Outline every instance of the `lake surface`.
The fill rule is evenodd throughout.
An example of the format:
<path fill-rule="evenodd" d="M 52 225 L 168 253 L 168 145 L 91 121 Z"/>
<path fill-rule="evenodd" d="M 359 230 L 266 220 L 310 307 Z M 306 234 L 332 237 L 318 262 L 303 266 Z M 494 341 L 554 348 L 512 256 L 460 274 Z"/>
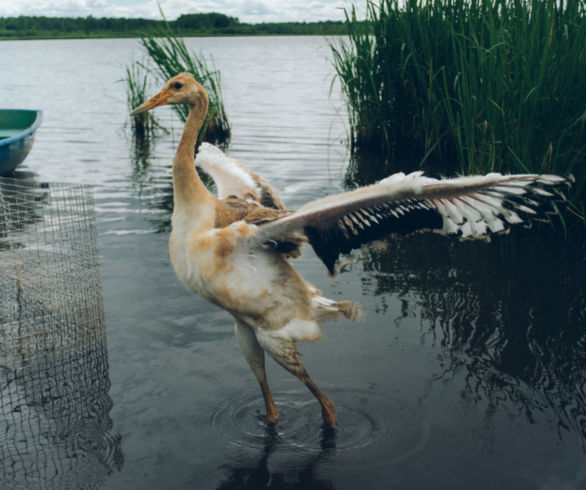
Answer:
<path fill-rule="evenodd" d="M 586 265 L 584 239 L 570 241 L 529 230 L 483 242 L 463 242 L 434 235 L 397 238 L 354 254 L 335 282 L 328 279 L 324 268 L 308 247 L 296 264 L 301 273 L 329 297 L 358 300 L 364 307 L 365 321 L 326 324 L 324 342 L 299 345 L 311 377 L 337 405 L 339 427 L 333 432 L 322 429 L 319 407 L 305 387 L 269 360 L 268 377 L 282 417 L 273 431 L 263 421 L 264 405 L 257 385 L 237 346 L 230 315 L 185 291 L 174 276 L 166 251 L 172 202 L 171 163 L 182 126 L 168 107 L 157 110 L 161 123 L 171 131 L 138 148 L 125 125 L 128 121 L 123 78 L 126 65 L 142 56 L 137 40 L 65 40 L 0 42 L 0 107 L 41 108 L 45 115 L 33 149 L 17 178 L 94 185 L 107 338 L 106 358 L 89 374 L 101 391 L 102 430 L 89 432 L 92 444 L 107 456 L 88 460 L 66 453 L 68 475 L 56 475 L 33 461 L 25 469 L 29 488 L 189 489 L 379 489 L 383 488 L 516 489 L 577 489 L 586 487 Z M 345 146 L 345 110 L 333 76 L 327 41 L 318 37 L 189 39 L 188 45 L 212 56 L 222 75 L 225 103 L 233 131 L 229 152 L 270 180 L 290 208 L 342 189 L 349 156 Z M 14 466 L 0 460 L 1 488 L 25 488 Z M 56 445 L 66 432 L 88 433 L 82 425 L 51 436 Z"/>

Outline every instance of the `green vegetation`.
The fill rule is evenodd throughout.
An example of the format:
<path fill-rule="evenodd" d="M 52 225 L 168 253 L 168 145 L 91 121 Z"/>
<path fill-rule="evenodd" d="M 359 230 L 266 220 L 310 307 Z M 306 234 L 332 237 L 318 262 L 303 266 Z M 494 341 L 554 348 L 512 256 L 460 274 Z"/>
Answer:
<path fill-rule="evenodd" d="M 107 37 L 139 37 L 142 33 L 154 31 L 160 22 L 146 19 L 104 18 L 95 18 L 91 16 L 83 18 L 56 18 L 40 16 L 21 16 L 0 18 L 0 39 L 64 38 Z"/>
<path fill-rule="evenodd" d="M 394 169 L 403 169 L 404 161 L 433 173 L 545 172 L 576 176 L 571 198 L 583 214 L 586 195 L 586 7 L 582 0 L 381 0 L 367 2 L 367 24 L 357 20 L 355 9 L 346 11 L 346 26 L 350 37 L 331 44 L 335 67 L 348 105 L 352 147 L 356 156 L 368 150 L 385 155 L 387 162 L 394 161 Z"/>
<path fill-rule="evenodd" d="M 208 93 L 209 101 L 208 111 L 204 125 L 199 134 L 198 145 L 201 140 L 216 143 L 224 143 L 230 138 L 230 125 L 223 103 L 220 73 L 212 67 L 203 54 L 197 54 L 189 50 L 182 38 L 176 36 L 169 24 L 163 24 L 164 28 L 159 30 L 158 37 L 150 36 L 143 36 L 140 41 L 151 63 L 135 62 L 134 66 L 127 69 L 127 90 L 129 103 L 136 107 L 148 98 L 144 93 L 147 86 L 149 73 L 153 76 L 159 86 L 175 75 L 184 72 L 191 73 L 198 82 L 202 84 Z M 171 106 L 184 123 L 190 110 L 185 104 Z M 135 119 L 133 123 L 135 134 L 140 130 L 140 122 Z"/>
<path fill-rule="evenodd" d="M 148 72 L 142 63 L 134 63 L 126 68 L 126 75 L 123 81 L 125 82 L 127 91 L 127 104 L 129 112 L 133 110 L 153 95 L 152 85 L 149 78 Z M 131 123 L 133 134 L 138 138 L 146 138 L 151 135 L 155 128 L 159 127 L 155 117 L 152 112 L 144 112 L 131 116 Z"/>
<path fill-rule="evenodd" d="M 137 37 L 158 35 L 161 28 L 170 28 L 176 35 L 180 31 L 182 36 L 247 35 L 327 35 L 342 34 L 345 28 L 343 22 L 330 21 L 305 23 L 301 22 L 252 24 L 242 23 L 236 18 L 217 13 L 184 14 L 174 21 L 127 18 L 97 18 L 90 16 L 83 18 L 55 18 L 38 16 L 0 17 L 0 39 L 70 38 Z"/>
<path fill-rule="evenodd" d="M 188 50 L 182 38 L 178 37 L 168 28 L 162 37 L 141 37 L 141 43 L 154 66 L 154 73 L 160 85 L 177 73 L 186 72 L 191 73 L 206 89 L 209 99 L 209 108 L 203 128 L 200 132 L 198 141 L 208 141 L 216 143 L 224 142 L 229 139 L 231 132 L 222 97 L 220 72 L 210 67 L 203 54 L 197 54 Z M 182 121 L 186 121 L 190 108 L 182 104 L 172 106 L 180 117 Z"/>

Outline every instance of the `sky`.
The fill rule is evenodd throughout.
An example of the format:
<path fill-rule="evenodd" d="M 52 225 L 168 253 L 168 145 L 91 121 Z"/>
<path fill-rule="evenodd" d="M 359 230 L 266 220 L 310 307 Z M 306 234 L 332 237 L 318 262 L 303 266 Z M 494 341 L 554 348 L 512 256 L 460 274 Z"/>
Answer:
<path fill-rule="evenodd" d="M 12 17 L 22 15 L 61 17 L 85 17 L 89 15 L 96 17 L 138 17 L 160 19 L 158 4 L 159 2 L 167 19 L 172 20 L 185 13 L 218 12 L 238 18 L 241 22 L 254 23 L 265 22 L 339 20 L 343 20 L 343 8 L 355 4 L 359 12 L 365 10 L 366 0 L 158 0 L 98 0 L 0 0 L 0 17 Z"/>

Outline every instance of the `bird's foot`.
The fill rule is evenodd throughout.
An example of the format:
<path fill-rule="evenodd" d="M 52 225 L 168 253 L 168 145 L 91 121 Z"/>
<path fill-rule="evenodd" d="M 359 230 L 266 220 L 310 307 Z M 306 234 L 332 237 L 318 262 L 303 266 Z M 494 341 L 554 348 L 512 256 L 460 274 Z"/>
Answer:
<path fill-rule="evenodd" d="M 266 420 L 269 425 L 275 425 L 278 421 L 279 417 L 279 413 L 275 406 L 272 410 L 267 410 Z"/>
<path fill-rule="evenodd" d="M 336 425 L 335 410 L 335 405 L 330 399 L 322 400 L 322 418 L 324 423 L 333 429 Z"/>

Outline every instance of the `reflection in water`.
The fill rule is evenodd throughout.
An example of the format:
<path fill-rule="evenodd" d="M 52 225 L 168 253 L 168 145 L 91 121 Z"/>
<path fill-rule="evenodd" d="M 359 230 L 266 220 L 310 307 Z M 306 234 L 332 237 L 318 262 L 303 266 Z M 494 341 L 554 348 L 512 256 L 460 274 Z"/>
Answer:
<path fill-rule="evenodd" d="M 110 386 L 108 375 L 107 352 L 104 344 L 98 343 L 63 355 L 47 356 L 43 359 L 28 364 L 16 372 L 3 367 L 0 372 L 0 488 L 99 488 L 114 468 L 120 469 L 123 462 L 119 435 L 112 432 L 112 421 L 109 414 L 112 408 L 112 401 L 108 394 Z"/>
<path fill-rule="evenodd" d="M 0 487 L 6 488 L 98 488 L 111 470 L 122 465 L 120 436 L 112 433 L 111 409 L 104 319 L 91 190 L 86 186 L 70 186 L 62 184 L 38 184 L 30 179 L 0 179 L 0 232 L 4 246 L 0 252 Z"/>
<path fill-rule="evenodd" d="M 150 133 L 146 135 L 133 138 L 130 146 L 131 152 L 131 156 L 130 160 L 132 165 L 133 174 L 132 175 L 133 181 L 142 180 L 151 163 L 150 162 L 154 144 L 154 135 Z"/>
<path fill-rule="evenodd" d="M 401 317 L 406 318 L 420 312 L 424 327 L 424 340 L 441 349 L 444 369 L 437 379 L 445 380 L 464 374 L 465 388 L 462 394 L 466 402 L 486 408 L 488 419 L 497 408 L 515 416 L 524 416 L 531 424 L 540 413 L 547 417 L 554 411 L 559 437 L 564 439 L 567 432 L 576 435 L 586 451 L 586 330 L 586 246 L 583 237 L 566 243 L 546 230 L 544 234 L 522 230 L 508 236 L 497 237 L 492 243 L 461 242 L 434 235 L 423 235 L 392 239 L 385 250 L 371 250 L 365 254 L 364 269 L 373 273 L 365 281 L 365 289 L 381 298 L 380 308 L 385 309 L 385 294 L 398 293 L 403 303 Z"/>
<path fill-rule="evenodd" d="M 136 195 L 142 205 L 150 211 L 149 220 L 157 233 L 170 232 L 170 217 L 173 207 L 173 199 L 172 184 L 170 168 L 172 160 L 169 159 L 169 171 L 162 171 L 158 168 L 154 167 L 153 163 L 156 141 L 156 134 L 149 134 L 140 138 L 133 138 L 130 143 L 131 178 Z"/>
<path fill-rule="evenodd" d="M 456 164 L 458 158 L 445 158 L 437 164 L 429 160 L 421 162 L 421 155 L 405 150 L 400 152 L 396 151 L 390 155 L 382 154 L 374 149 L 363 148 L 351 150 L 350 159 L 344 177 L 344 188 L 351 189 L 371 184 L 397 172 L 407 173 L 422 170 L 429 176 L 438 178 L 448 175 L 455 175 L 458 171 Z M 451 166 L 446 166 L 446 161 L 455 163 Z M 437 173 L 440 168 L 441 175 Z"/>
<path fill-rule="evenodd" d="M 12 233 L 23 231 L 27 226 L 38 222 L 42 220 L 42 216 L 38 213 L 38 209 L 47 199 L 49 195 L 48 192 L 41 190 L 48 186 L 37 184 L 32 180 L 32 174 L 21 172 L 15 172 L 12 179 L 6 179 L 0 178 L 0 251 L 22 246 L 24 245 L 16 241 Z M 8 184 L 13 181 L 20 182 L 18 188 Z"/>
<path fill-rule="evenodd" d="M 217 486 L 217 490 L 254 489 L 258 490 L 265 489 L 302 489 L 331 490 L 335 487 L 330 481 L 317 475 L 317 470 L 321 464 L 329 458 L 335 455 L 336 441 L 336 432 L 324 426 L 321 433 L 320 452 L 299 452 L 299 456 L 290 450 L 292 449 L 282 442 L 275 428 L 269 426 L 266 430 L 263 449 L 258 454 L 243 453 L 233 464 L 227 464 L 222 467 L 226 474 L 226 478 Z M 278 457 L 279 449 L 283 449 L 287 456 L 287 462 L 272 471 L 269 468 L 270 459 L 272 455 Z"/>
<path fill-rule="evenodd" d="M 359 152 L 351 151 L 350 159 L 344 177 L 343 184 L 346 189 L 352 189 L 371 184 L 386 177 L 391 174 L 399 171 L 399 167 L 392 164 L 391 159 L 379 153 L 363 150 Z"/>

